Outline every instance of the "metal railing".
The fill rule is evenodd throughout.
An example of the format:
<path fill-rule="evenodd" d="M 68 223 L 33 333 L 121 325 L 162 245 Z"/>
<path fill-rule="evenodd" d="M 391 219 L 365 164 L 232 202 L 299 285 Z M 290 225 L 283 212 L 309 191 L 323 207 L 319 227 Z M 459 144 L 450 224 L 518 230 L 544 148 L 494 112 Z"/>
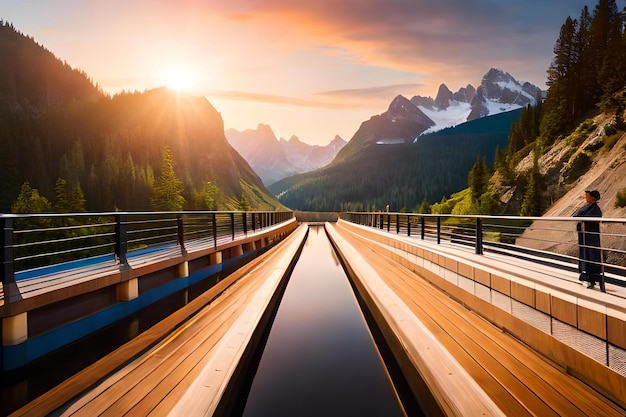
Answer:
<path fill-rule="evenodd" d="M 217 246 L 293 218 L 293 212 L 235 212 L 195 211 L 191 212 L 128 212 L 49 214 L 0 214 L 0 223 L 2 227 L 2 236 L 0 243 L 1 276 L 6 298 L 9 285 L 20 278 L 27 278 L 41 272 L 41 268 L 62 267 L 80 267 L 80 262 L 100 257 L 104 260 L 116 259 L 122 267 L 127 264 L 129 254 L 169 247 L 179 247 L 184 253 L 186 245 L 201 243 Z"/>
<path fill-rule="evenodd" d="M 600 260 L 587 262 L 599 264 L 606 282 L 626 287 L 626 219 L 566 217 L 528 217 L 510 216 L 450 215 L 374 212 L 345 212 L 340 214 L 341 219 L 347 221 L 376 228 L 401 235 L 412 236 L 438 244 L 454 244 L 473 249 L 473 252 L 480 255 L 486 251 L 503 254 L 571 271 L 578 271 L 579 253 L 580 247 L 576 225 L 580 222 L 597 222 L 600 226 Z"/>

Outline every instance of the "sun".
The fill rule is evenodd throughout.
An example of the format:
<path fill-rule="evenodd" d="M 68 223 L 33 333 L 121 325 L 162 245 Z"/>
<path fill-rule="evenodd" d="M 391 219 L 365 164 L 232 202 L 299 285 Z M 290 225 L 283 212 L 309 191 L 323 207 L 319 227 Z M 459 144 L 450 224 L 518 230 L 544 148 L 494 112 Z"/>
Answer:
<path fill-rule="evenodd" d="M 162 71 L 160 75 L 162 82 L 169 88 L 178 91 L 188 91 L 194 87 L 195 79 L 193 72 L 189 69 L 184 67 L 178 66 L 180 67 L 171 67 Z"/>

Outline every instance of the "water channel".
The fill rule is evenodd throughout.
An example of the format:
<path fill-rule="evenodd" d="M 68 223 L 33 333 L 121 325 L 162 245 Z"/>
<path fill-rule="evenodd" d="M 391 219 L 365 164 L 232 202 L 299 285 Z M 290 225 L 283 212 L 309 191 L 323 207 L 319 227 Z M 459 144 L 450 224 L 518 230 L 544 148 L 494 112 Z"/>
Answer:
<path fill-rule="evenodd" d="M 330 416 L 391 417 L 404 415 L 397 396 L 344 270 L 322 226 L 311 225 L 305 245 L 292 273 L 279 306 L 255 374 L 242 415 L 246 417 L 267 416 Z"/>
<path fill-rule="evenodd" d="M 377 348 L 344 270 L 322 226 L 310 225 L 308 236 L 301 254 L 294 268 L 278 308 L 254 374 L 247 391 L 240 396 L 237 413 L 245 417 L 264 416 L 330 416 L 389 417 L 422 414 L 414 405 L 407 405 L 405 390 L 395 376 L 401 373 L 391 367 L 383 345 Z M 192 299 L 239 266 L 233 264 L 220 273 L 210 277 L 197 288 L 190 288 L 185 297 L 177 294 L 155 303 L 134 315 L 52 354 L 25 369 L 5 375 L 0 379 L 0 415 L 6 415 L 51 389 L 62 381 L 125 343 L 184 305 L 186 298 Z M 389 372 L 382 363 L 381 355 L 386 358 Z M 389 371 L 394 376 L 395 386 L 391 383 Z M 404 412 L 398 396 L 402 398 L 404 405 Z"/>

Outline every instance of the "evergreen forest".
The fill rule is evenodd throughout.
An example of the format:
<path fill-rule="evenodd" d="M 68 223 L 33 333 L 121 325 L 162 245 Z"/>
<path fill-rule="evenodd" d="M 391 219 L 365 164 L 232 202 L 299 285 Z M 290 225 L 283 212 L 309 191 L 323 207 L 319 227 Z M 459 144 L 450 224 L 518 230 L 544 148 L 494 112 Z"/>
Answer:
<path fill-rule="evenodd" d="M 84 72 L 74 69 L 7 22 L 0 22 L 0 115 L 0 183 L 3 191 L 0 195 L 0 212 L 48 212 L 182 210 L 237 210 L 242 200 L 254 210 L 272 210 L 282 207 L 268 191 L 248 164 L 226 141 L 221 116 L 206 99 L 174 92 L 164 88 L 141 92 L 125 92 L 112 96 L 105 94 Z"/>
<path fill-rule="evenodd" d="M 467 174 L 478 157 L 484 158 L 492 165 L 497 146 L 506 146 L 511 125 L 519 116 L 521 109 L 484 118 L 474 120 L 455 127 L 419 137 L 416 143 L 372 145 L 363 148 L 357 153 L 344 160 L 312 173 L 303 174 L 280 181 L 270 186 L 270 190 L 277 194 L 282 203 L 293 209 L 319 211 L 333 211 L 384 210 L 388 204 L 391 211 L 413 211 L 424 199 L 436 201 L 467 186 Z"/>

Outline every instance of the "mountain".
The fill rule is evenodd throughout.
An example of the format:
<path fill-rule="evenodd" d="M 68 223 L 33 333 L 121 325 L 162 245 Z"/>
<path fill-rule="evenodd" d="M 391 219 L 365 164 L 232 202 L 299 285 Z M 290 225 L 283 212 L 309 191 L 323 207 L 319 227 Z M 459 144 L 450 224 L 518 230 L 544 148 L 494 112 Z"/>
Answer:
<path fill-rule="evenodd" d="M 435 123 L 423 133 L 430 133 L 448 127 L 457 125 L 471 120 L 517 109 L 536 104 L 538 98 L 543 98 L 543 93 L 540 88 L 530 83 L 518 81 L 510 74 L 499 69 L 491 68 L 483 77 L 477 89 L 470 84 L 453 93 L 444 83 L 440 85 L 436 98 L 417 96 L 412 97 L 410 101 Z"/>
<path fill-rule="evenodd" d="M 293 165 L 298 167 L 299 173 L 312 171 L 326 165 L 332 161 L 340 150 L 348 143 L 337 134 L 329 144 L 324 146 L 314 145 L 310 145 L 300 141 L 296 136 L 292 136 L 288 141 L 282 138 L 279 141 L 284 151 L 288 161 Z"/>
<path fill-rule="evenodd" d="M 435 122 L 428 117 L 419 107 L 401 95 L 398 95 L 391 103 L 387 111 L 379 115 L 373 116 L 368 120 L 363 122 L 345 147 L 337 154 L 334 163 L 346 160 L 368 146 L 384 144 L 400 144 L 413 142 L 416 138 L 430 127 L 435 126 Z"/>
<path fill-rule="evenodd" d="M 15 29 L 12 24 L 0 20 L 0 77 L 0 100 L 5 104 L 13 102 L 38 108 L 42 108 L 66 103 L 72 100 L 85 101 L 92 101 L 100 98 L 102 94 L 98 86 L 94 84 L 83 71 L 71 68 L 68 64 L 55 57 L 53 53 L 38 44 L 30 37 L 24 35 Z"/>
<path fill-rule="evenodd" d="M 269 189 L 277 195 L 282 203 L 296 210 L 331 211 L 350 209 L 382 209 L 389 204 L 393 210 L 405 209 L 411 210 L 423 200 L 436 201 L 466 187 L 469 170 L 479 157 L 491 164 L 494 159 L 496 147 L 506 148 L 511 126 L 526 106 L 535 104 L 536 99 L 541 97 L 541 90 L 529 83 L 521 83 L 504 71 L 492 68 L 486 73 L 477 89 L 470 84 L 453 93 L 444 83 L 440 86 L 435 98 L 418 96 L 408 99 L 401 95 L 395 97 L 385 112 L 364 121 L 348 143 L 328 166 L 316 171 L 287 178 L 271 185 Z"/>
<path fill-rule="evenodd" d="M 404 139 L 395 141 L 377 140 L 346 153 L 358 133 L 328 166 L 315 171 L 290 177 L 273 184 L 269 188 L 283 204 L 295 210 L 312 211 L 383 210 L 388 204 L 392 211 L 411 210 L 426 199 L 432 202 L 466 187 L 468 172 L 478 157 L 484 158 L 490 165 L 494 159 L 496 146 L 505 147 L 511 125 L 519 116 L 521 109 L 467 122 L 461 125 L 423 136 L 416 142 Z M 384 115 L 374 119 L 378 126 L 390 123 L 391 116 Z M 369 120 L 362 124 L 360 131 L 374 132 Z M 408 128 L 419 125 L 403 120 Z M 399 100 L 398 104 L 407 103 L 407 99 Z M 415 111 L 415 105 L 404 107 Z M 392 107 L 397 112 L 397 106 Z"/>
<path fill-rule="evenodd" d="M 528 105 L 535 105 L 542 96 L 542 89 L 527 82 L 521 83 L 508 73 L 492 68 L 487 73 L 483 78 L 471 102 L 471 111 L 466 120 L 473 120 L 477 118 L 525 107 Z"/>
<path fill-rule="evenodd" d="M 150 210 L 153 184 L 160 173 L 165 150 L 170 149 L 176 176 L 182 182 L 187 209 L 216 208 L 223 210 L 236 209 L 244 193 L 253 209 L 273 209 L 282 206 L 268 191 L 250 166 L 226 140 L 222 117 L 206 98 L 177 93 L 164 88 L 141 92 L 119 94 L 111 97 L 101 92 L 82 71 L 75 70 L 29 38 L 16 31 L 12 26 L 2 23 L 0 27 L 0 57 L 3 63 L 0 74 L 0 181 L 3 191 L 0 197 L 0 212 L 8 212 L 25 182 L 54 204 L 59 194 L 57 179 L 64 179 L 71 190 L 79 190 L 84 195 L 85 207 L 88 211 L 134 210 Z"/>
<path fill-rule="evenodd" d="M 394 98 L 386 112 L 373 116 L 362 124 L 346 146 L 337 156 L 337 161 L 344 160 L 357 153 L 364 147 L 374 144 L 393 144 L 415 142 L 423 135 L 459 125 L 465 122 L 522 108 L 536 103 L 536 98 L 542 96 L 542 92 L 538 87 L 526 82 L 519 82 L 507 72 L 493 68 L 486 72 L 477 90 L 470 84 L 453 93 L 444 83 L 440 85 L 436 97 L 413 96 L 410 100 L 401 95 Z"/>
<path fill-rule="evenodd" d="M 292 136 L 288 141 L 282 138 L 278 140 L 270 127 L 260 123 L 256 129 L 248 129 L 241 132 L 234 129 L 227 129 L 225 134 L 230 144 L 245 158 L 262 180 L 264 184 L 272 184 L 279 180 L 295 174 L 307 172 L 323 167 L 333 160 L 336 155 L 347 143 L 341 137 L 337 136 L 326 146 L 311 145 L 301 142 L 296 136 Z"/>

